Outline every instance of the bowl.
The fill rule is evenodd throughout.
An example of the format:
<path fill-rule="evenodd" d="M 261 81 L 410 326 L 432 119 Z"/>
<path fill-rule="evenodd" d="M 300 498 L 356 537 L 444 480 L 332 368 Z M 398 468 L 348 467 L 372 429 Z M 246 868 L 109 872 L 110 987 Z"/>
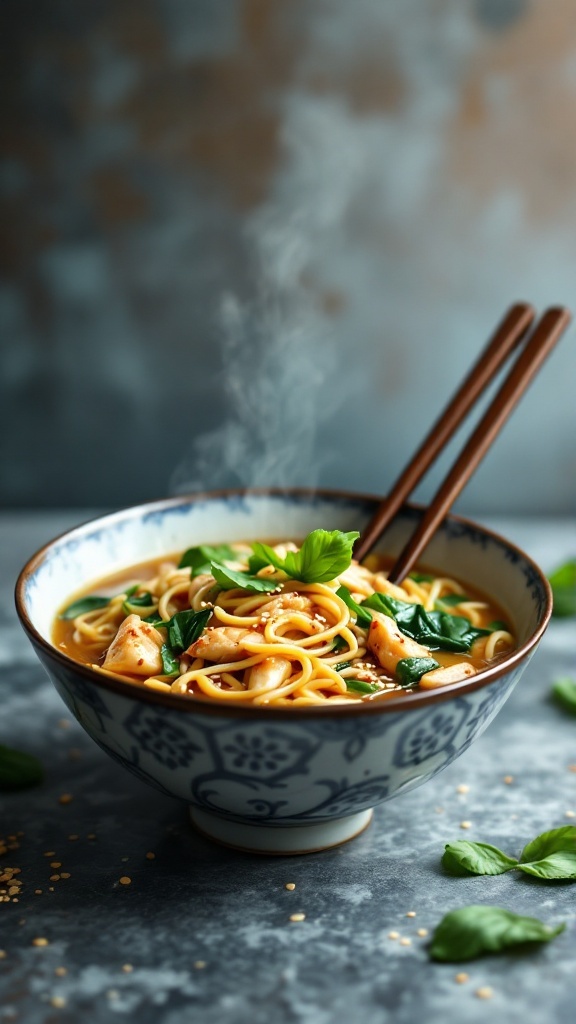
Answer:
<path fill-rule="evenodd" d="M 58 608 L 79 588 L 128 566 L 198 544 L 240 540 L 301 538 L 313 529 L 362 529 L 381 499 L 357 494 L 295 490 L 225 492 L 179 497 L 128 508 L 77 527 L 43 547 L 24 567 L 17 583 L 16 602 L 22 625 L 65 704 L 91 738 L 123 768 L 165 793 L 188 802 L 193 823 L 210 838 L 247 851 L 286 854 L 319 851 L 351 839 L 369 824 L 373 807 L 425 783 L 467 750 L 500 710 L 538 646 L 551 614 L 551 589 L 539 568 L 518 547 L 474 522 L 449 515 L 426 550 L 425 565 L 449 573 L 495 600 L 513 625 L 519 646 L 500 662 L 470 678 L 441 689 L 401 694 L 385 701 L 289 710 L 205 702 L 137 687 L 75 662 L 51 644 L 51 628 Z M 423 513 L 418 506 L 405 506 L 385 535 L 377 550 L 392 555 L 399 552 Z"/>

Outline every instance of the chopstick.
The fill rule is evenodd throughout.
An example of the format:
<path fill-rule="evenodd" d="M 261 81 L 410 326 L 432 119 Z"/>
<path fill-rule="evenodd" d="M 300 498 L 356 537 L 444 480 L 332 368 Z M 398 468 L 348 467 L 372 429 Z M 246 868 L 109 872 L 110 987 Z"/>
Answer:
<path fill-rule="evenodd" d="M 450 439 L 467 414 L 508 357 L 524 337 L 536 316 L 532 306 L 526 303 L 516 303 L 507 311 L 476 362 L 399 477 L 388 495 L 378 507 L 375 514 L 363 531 L 354 548 L 354 557 L 360 562 L 372 548 L 408 497 Z"/>
<path fill-rule="evenodd" d="M 565 307 L 551 307 L 543 315 L 490 405 L 442 483 L 424 514 L 416 530 L 403 549 L 388 576 L 390 582 L 400 584 L 427 545 L 442 520 L 486 453 L 523 394 L 571 320 L 571 313 Z"/>

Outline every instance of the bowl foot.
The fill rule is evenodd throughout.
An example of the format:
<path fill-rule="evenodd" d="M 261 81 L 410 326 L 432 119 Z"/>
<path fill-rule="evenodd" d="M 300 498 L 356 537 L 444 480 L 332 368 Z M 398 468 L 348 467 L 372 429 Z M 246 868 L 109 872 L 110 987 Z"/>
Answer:
<path fill-rule="evenodd" d="M 370 823 L 373 811 L 369 809 L 347 817 L 301 826 L 273 826 L 246 824 L 225 819 L 217 815 L 190 806 L 189 811 L 191 819 L 196 828 L 208 838 L 224 845 L 247 852 L 272 855 L 295 855 L 322 851 L 349 841 L 361 833 Z"/>

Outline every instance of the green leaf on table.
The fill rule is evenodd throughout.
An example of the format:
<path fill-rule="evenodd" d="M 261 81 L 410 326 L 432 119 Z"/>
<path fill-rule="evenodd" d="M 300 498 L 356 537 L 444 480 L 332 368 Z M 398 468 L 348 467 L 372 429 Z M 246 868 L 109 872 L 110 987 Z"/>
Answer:
<path fill-rule="evenodd" d="M 238 561 L 239 557 L 237 553 L 228 545 L 220 545 L 216 546 L 206 545 L 199 545 L 186 550 L 182 556 L 179 563 L 178 568 L 190 567 L 192 577 L 205 573 L 210 573 L 212 561 L 220 562 L 225 561 Z"/>
<path fill-rule="evenodd" d="M 553 697 L 555 701 L 572 714 L 576 715 L 576 681 L 568 677 L 564 677 L 554 682 L 552 688 Z"/>
<path fill-rule="evenodd" d="M 549 582 L 551 586 L 553 595 L 553 617 L 567 617 L 576 616 L 576 559 L 572 559 L 563 564 L 549 576 Z"/>
<path fill-rule="evenodd" d="M 41 764 L 35 757 L 24 752 L 0 745 L 0 790 L 16 790 L 30 787 L 39 784 L 43 779 L 43 770 Z"/>
<path fill-rule="evenodd" d="M 105 607 L 110 603 L 110 598 L 96 595 L 91 595 L 78 599 L 71 604 L 58 616 L 62 620 L 71 620 L 82 614 Z"/>
<path fill-rule="evenodd" d="M 177 656 L 168 644 L 164 643 L 161 649 L 161 654 L 163 669 L 163 674 L 170 676 L 179 674 L 179 659 Z"/>
<path fill-rule="evenodd" d="M 362 694 L 369 694 L 377 692 L 381 689 L 377 684 L 373 684 L 362 680 L 351 678 L 346 678 L 345 681 L 347 690 L 351 692 Z"/>
<path fill-rule="evenodd" d="M 517 860 L 508 856 L 496 847 L 489 844 L 461 840 L 446 844 L 442 862 L 443 867 L 449 874 L 458 875 L 495 875 L 503 873 L 518 866 Z"/>
<path fill-rule="evenodd" d="M 497 953 L 523 944 L 548 942 L 564 930 L 565 923 L 552 928 L 536 918 L 521 916 L 501 907 L 481 905 L 470 905 L 450 912 L 443 918 L 434 931 L 429 949 L 430 958 L 444 962 L 458 962 L 471 960 L 485 953 Z"/>
<path fill-rule="evenodd" d="M 427 612 L 421 604 L 401 601 L 386 594 L 376 592 L 363 602 L 362 607 L 382 612 L 393 617 L 398 627 L 403 633 L 432 650 L 438 649 L 460 653 L 469 652 L 475 640 L 488 634 L 489 630 L 473 627 L 467 618 L 438 611 Z"/>
<path fill-rule="evenodd" d="M 354 600 L 348 588 L 344 586 L 340 586 L 336 592 L 337 596 L 341 598 L 347 605 L 356 618 L 356 625 L 362 628 L 369 628 L 372 621 L 372 614 L 364 607 L 365 603 L 360 604 Z"/>
<path fill-rule="evenodd" d="M 352 559 L 352 550 L 354 542 L 359 536 L 359 532 L 328 531 L 320 529 L 311 532 L 304 540 L 299 550 L 295 552 L 289 551 L 283 560 L 269 545 L 258 543 L 252 545 L 254 554 L 285 573 L 289 578 L 308 583 L 317 583 L 331 581 L 348 568 Z"/>
<path fill-rule="evenodd" d="M 401 686 L 405 688 L 416 685 L 424 674 L 435 669 L 440 667 L 438 662 L 430 658 L 411 657 L 399 660 L 396 665 L 395 673 Z"/>
<path fill-rule="evenodd" d="M 551 880 L 576 879 L 576 826 L 568 825 L 543 833 L 526 845 L 522 851 L 519 863 L 515 866 L 523 872 L 538 878 Z"/>
<path fill-rule="evenodd" d="M 167 642 L 173 653 L 178 654 L 185 650 L 198 639 L 205 627 L 212 612 L 211 607 L 200 611 L 186 610 L 177 613 L 167 622 L 163 624 L 168 634 Z"/>
<path fill-rule="evenodd" d="M 269 592 L 275 590 L 278 585 L 278 581 L 268 578 L 257 577 L 245 572 L 230 569 L 220 563 L 213 561 L 211 565 L 211 571 L 216 581 L 222 589 L 227 590 L 236 588 L 240 588 L 252 592 Z"/>

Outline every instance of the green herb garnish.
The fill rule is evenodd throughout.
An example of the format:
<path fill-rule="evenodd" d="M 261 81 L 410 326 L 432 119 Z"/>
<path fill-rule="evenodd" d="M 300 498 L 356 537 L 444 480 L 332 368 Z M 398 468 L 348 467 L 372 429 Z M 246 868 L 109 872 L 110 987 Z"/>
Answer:
<path fill-rule="evenodd" d="M 356 624 L 362 628 L 369 628 L 372 621 L 372 615 L 365 607 L 365 603 L 361 604 L 357 603 L 353 598 L 348 588 L 341 586 L 337 589 L 336 594 L 345 602 L 356 618 Z"/>
<path fill-rule="evenodd" d="M 377 591 L 363 602 L 362 607 L 382 612 L 392 617 L 402 632 L 430 650 L 438 649 L 461 653 L 469 652 L 475 640 L 488 634 L 489 630 L 472 627 L 468 618 L 437 611 L 427 612 L 421 604 L 401 601 Z"/>
<path fill-rule="evenodd" d="M 39 761 L 32 755 L 0 745 L 0 790 L 16 790 L 30 787 L 39 784 L 43 779 L 43 770 Z"/>
<path fill-rule="evenodd" d="M 238 561 L 238 553 L 233 550 L 229 545 L 220 545 L 216 546 L 204 545 L 199 545 L 186 550 L 180 560 L 178 568 L 190 567 L 192 577 L 205 573 L 209 574 L 211 571 L 211 565 L 212 561 L 220 562 L 229 560 L 234 561 Z"/>
<path fill-rule="evenodd" d="M 430 658 L 424 658 L 412 657 L 399 660 L 396 665 L 395 672 L 399 682 L 402 687 L 406 688 L 417 684 L 422 676 L 428 672 L 440 667 L 438 662 Z"/>
<path fill-rule="evenodd" d="M 362 680 L 350 678 L 346 678 L 345 680 L 346 687 L 348 691 L 362 694 L 366 694 L 378 692 L 381 688 L 376 684 L 369 683 Z"/>
<path fill-rule="evenodd" d="M 552 688 L 552 692 L 554 700 L 570 713 L 576 715 L 576 681 L 568 677 L 564 677 L 555 681 Z"/>
<path fill-rule="evenodd" d="M 167 622 L 163 624 L 168 633 L 167 643 L 173 654 L 179 653 L 185 650 L 200 637 L 211 615 L 211 608 L 198 611 L 186 610 L 177 613 Z"/>
<path fill-rule="evenodd" d="M 75 618 L 80 615 L 90 611 L 105 607 L 109 604 L 111 599 L 107 597 L 92 595 L 77 600 L 67 607 L 58 617 L 62 620 L 70 620 Z"/>
<path fill-rule="evenodd" d="M 576 615 L 576 559 L 572 559 L 563 564 L 549 576 L 549 582 L 551 586 L 553 595 L 553 617 L 570 617 Z"/>
<path fill-rule="evenodd" d="M 252 547 L 261 567 L 269 564 L 282 571 L 290 578 L 307 583 L 331 581 L 348 568 L 352 559 L 352 550 L 354 542 L 359 536 L 358 532 L 329 531 L 318 529 L 308 534 L 298 552 L 287 552 L 285 559 L 278 556 L 272 547 L 261 543 L 254 543 Z"/>
<path fill-rule="evenodd" d="M 239 588 L 253 592 L 269 592 L 275 590 L 278 585 L 278 581 L 272 579 L 253 576 L 248 573 L 240 571 L 232 570 L 216 562 L 212 562 L 211 569 L 212 574 L 221 588 L 225 590 Z"/>
<path fill-rule="evenodd" d="M 536 918 L 520 916 L 501 907 L 481 905 L 471 905 L 449 912 L 436 927 L 429 949 L 430 958 L 444 962 L 457 962 L 471 960 L 485 953 L 497 953 L 521 944 L 548 942 L 564 930 L 566 925 L 561 924 L 554 928 L 545 924 Z"/>
<path fill-rule="evenodd" d="M 161 654 L 163 669 L 163 674 L 170 676 L 179 674 L 179 659 L 168 644 L 164 643 L 161 648 Z"/>
<path fill-rule="evenodd" d="M 122 604 L 123 609 L 127 615 L 132 614 L 139 614 L 143 609 L 147 609 L 153 607 L 157 604 L 157 600 L 150 592 L 145 591 L 141 594 L 136 595 L 131 587 L 131 593 Z"/>

